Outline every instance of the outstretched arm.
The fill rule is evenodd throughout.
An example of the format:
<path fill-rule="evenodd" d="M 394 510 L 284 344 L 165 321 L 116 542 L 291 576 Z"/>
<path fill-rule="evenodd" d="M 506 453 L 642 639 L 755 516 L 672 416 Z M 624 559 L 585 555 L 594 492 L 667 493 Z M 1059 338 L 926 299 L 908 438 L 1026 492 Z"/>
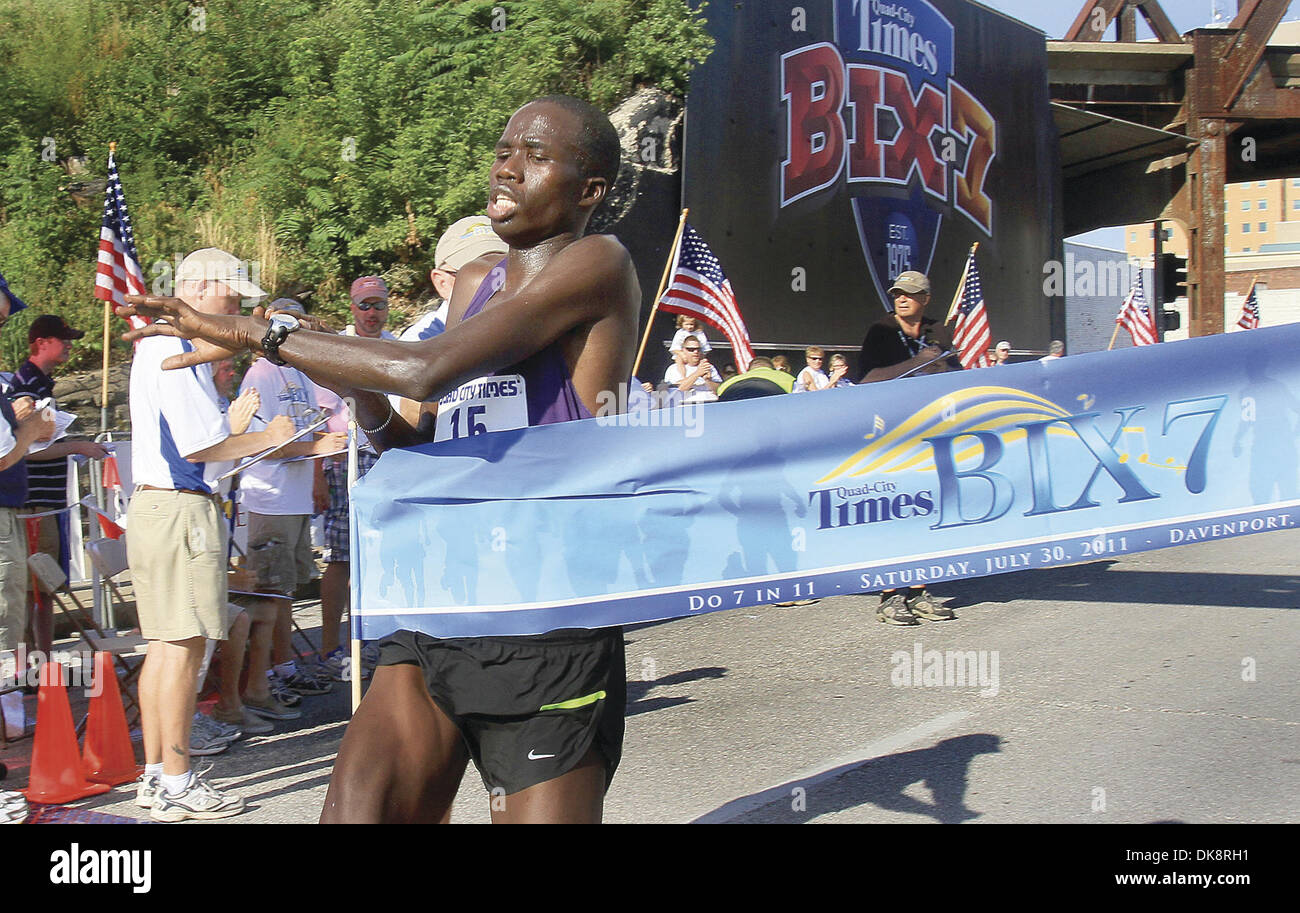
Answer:
<path fill-rule="evenodd" d="M 346 337 L 306 330 L 292 333 L 279 350 L 280 357 L 324 386 L 354 396 L 363 429 L 389 421 L 382 444 L 402 447 L 415 434 L 407 423 L 392 413 L 384 398 L 365 394 L 393 393 L 418 402 L 442 395 L 460 383 L 513 364 L 548 346 L 576 327 L 600 320 L 635 298 L 635 273 L 626 250 L 611 236 L 591 235 L 577 240 L 557 252 L 538 272 L 510 293 L 503 292 L 473 320 L 458 323 L 436 338 L 418 342 Z M 267 324 L 260 318 L 201 314 L 176 299 L 136 298 L 129 298 L 134 307 L 122 311 L 168 320 L 170 325 L 153 324 L 127 334 L 129 339 L 158 334 L 201 338 L 223 349 L 258 349 Z M 458 281 L 452 304 L 452 313 L 461 313 L 475 289 Z"/>

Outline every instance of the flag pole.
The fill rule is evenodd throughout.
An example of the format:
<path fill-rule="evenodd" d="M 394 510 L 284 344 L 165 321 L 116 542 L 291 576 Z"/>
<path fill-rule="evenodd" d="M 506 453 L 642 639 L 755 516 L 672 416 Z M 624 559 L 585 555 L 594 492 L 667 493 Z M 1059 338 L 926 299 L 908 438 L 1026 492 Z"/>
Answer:
<path fill-rule="evenodd" d="M 108 431 L 107 411 L 110 353 L 110 334 L 111 302 L 105 298 L 104 305 L 103 326 L 101 397 L 100 424 L 100 433 Z M 114 156 L 117 145 L 115 141 L 109 142 L 110 161 Z"/>
<path fill-rule="evenodd" d="M 349 668 L 351 713 L 355 715 L 362 698 L 361 626 L 359 620 L 360 595 L 359 590 L 359 553 L 357 535 L 357 522 L 353 492 L 359 473 L 359 427 L 353 402 L 347 403 L 348 413 L 348 449 L 346 467 L 346 483 L 348 496 L 349 526 L 349 609 L 350 659 Z"/>
<path fill-rule="evenodd" d="M 957 311 L 969 270 L 972 259 L 979 245 L 978 240 L 972 244 L 969 252 L 947 316 L 944 322 L 945 325 L 951 322 Z"/>
<path fill-rule="evenodd" d="M 664 270 L 661 280 L 639 349 L 631 374 L 636 376 L 640 366 L 658 307 L 659 302 L 666 288 L 672 267 L 677 257 L 677 253 L 681 238 L 689 211 L 688 207 L 684 208 L 681 213 L 676 233 Z"/>
<path fill-rule="evenodd" d="M 1112 350 L 1118 335 L 1120 328 L 1120 324 L 1117 320 L 1110 342 L 1107 348 L 1107 351 Z"/>

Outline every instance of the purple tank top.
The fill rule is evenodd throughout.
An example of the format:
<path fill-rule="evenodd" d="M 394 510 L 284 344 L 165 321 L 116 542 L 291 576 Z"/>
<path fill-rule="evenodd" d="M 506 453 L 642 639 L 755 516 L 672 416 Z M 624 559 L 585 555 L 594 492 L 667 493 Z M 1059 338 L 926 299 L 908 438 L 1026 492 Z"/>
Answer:
<path fill-rule="evenodd" d="M 529 425 L 534 426 L 566 421 L 591 418 L 591 414 L 576 393 L 560 344 L 552 344 L 520 362 L 495 373 L 500 374 L 517 374 L 524 378 Z M 462 320 L 470 319 L 479 313 L 494 294 L 503 286 L 505 279 L 505 260 L 503 259 L 483 280 L 466 310 Z"/>

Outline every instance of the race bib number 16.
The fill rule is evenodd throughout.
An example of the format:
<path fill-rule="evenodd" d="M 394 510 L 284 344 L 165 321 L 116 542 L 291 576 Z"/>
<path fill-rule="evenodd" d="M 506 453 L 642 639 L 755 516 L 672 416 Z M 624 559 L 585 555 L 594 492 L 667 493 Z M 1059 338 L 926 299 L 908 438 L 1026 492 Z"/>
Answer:
<path fill-rule="evenodd" d="M 434 441 L 450 440 L 483 433 L 528 427 L 528 419 L 525 379 L 519 375 L 493 375 L 466 382 L 439 400 Z"/>

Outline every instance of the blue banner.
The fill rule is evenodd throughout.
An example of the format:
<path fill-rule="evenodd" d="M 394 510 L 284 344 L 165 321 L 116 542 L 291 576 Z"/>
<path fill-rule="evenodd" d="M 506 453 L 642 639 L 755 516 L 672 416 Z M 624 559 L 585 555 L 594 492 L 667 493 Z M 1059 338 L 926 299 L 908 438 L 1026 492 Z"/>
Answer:
<path fill-rule="evenodd" d="M 642 622 L 782 601 L 852 594 L 1108 558 L 1116 555 L 1296 526 L 1300 513 L 1296 423 L 1300 412 L 1300 326 L 1291 325 L 1164 344 L 798 395 L 622 414 L 613 395 L 593 420 L 486 434 L 386 453 L 354 489 L 358 611 L 366 639 L 406 628 L 443 636 L 507 635 Z"/>

